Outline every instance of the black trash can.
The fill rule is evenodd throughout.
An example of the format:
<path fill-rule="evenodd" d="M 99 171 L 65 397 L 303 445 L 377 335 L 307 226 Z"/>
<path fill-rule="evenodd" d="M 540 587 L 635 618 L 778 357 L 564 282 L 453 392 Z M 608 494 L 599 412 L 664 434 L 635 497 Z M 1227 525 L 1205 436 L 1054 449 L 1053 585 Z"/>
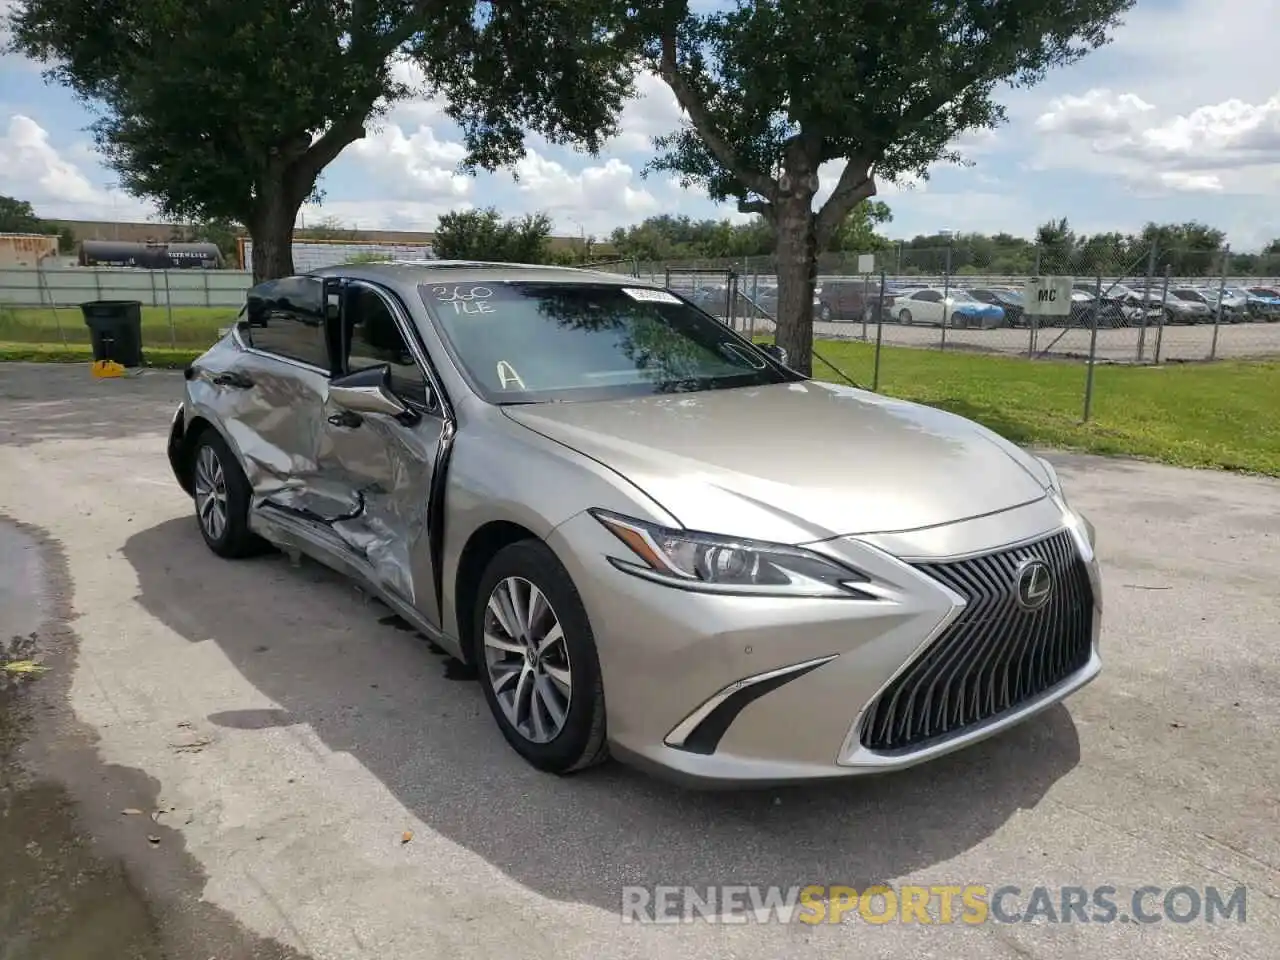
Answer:
<path fill-rule="evenodd" d="M 81 306 L 85 324 L 90 329 L 94 361 L 111 360 L 126 367 L 139 367 L 142 361 L 141 334 L 141 302 L 121 300 L 83 302 Z"/>

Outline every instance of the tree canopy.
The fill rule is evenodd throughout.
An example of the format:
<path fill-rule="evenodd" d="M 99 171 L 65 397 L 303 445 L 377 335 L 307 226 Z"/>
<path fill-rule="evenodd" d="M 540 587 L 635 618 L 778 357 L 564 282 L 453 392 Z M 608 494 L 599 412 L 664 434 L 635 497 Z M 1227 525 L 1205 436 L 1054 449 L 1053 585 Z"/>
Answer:
<path fill-rule="evenodd" d="M 0 195 L 0 233 L 29 233 L 34 234 L 59 235 L 59 252 L 68 253 L 74 249 L 75 240 L 73 230 L 45 220 L 37 216 L 30 202 L 7 196 Z"/>
<path fill-rule="evenodd" d="M 528 214 L 520 218 L 504 220 L 496 208 L 452 212 L 440 216 L 433 242 L 434 252 L 443 259 L 473 260 L 524 263 L 546 263 L 549 259 L 549 239 L 552 225 L 549 217 L 544 213 Z"/>
<path fill-rule="evenodd" d="M 292 273 L 291 238 L 298 209 L 317 196 L 321 171 L 394 103 L 417 93 L 442 94 L 469 150 L 467 166 L 492 169 L 522 156 L 526 131 L 535 130 L 553 143 L 576 144 L 594 152 L 616 129 L 616 117 L 632 86 L 631 35 L 619 28 L 625 12 L 610 0 L 505 0 L 501 4 L 463 0 L 190 0 L 19 0 L 12 22 L 15 48 L 47 65 L 49 77 L 69 86 L 100 113 L 94 130 L 99 147 L 129 193 L 153 199 L 164 214 L 186 221 L 237 221 L 252 235 L 255 279 Z M 426 79 L 420 91 L 405 82 L 400 63 L 414 63 Z"/>
<path fill-rule="evenodd" d="M 877 180 L 893 180 L 909 173 L 925 177 L 934 162 L 961 159 L 952 144 L 960 133 L 999 125 L 1005 113 L 994 98 L 1000 86 L 1034 84 L 1051 68 L 1073 62 L 1099 46 L 1134 0 L 738 0 L 727 8 L 697 13 L 688 2 L 669 0 L 647 15 L 647 62 L 672 89 L 687 119 L 681 129 L 659 139 L 654 169 L 677 173 L 685 184 L 702 186 L 714 200 L 736 200 L 741 210 L 762 214 L 776 230 L 779 286 L 778 340 L 802 370 L 808 371 L 812 346 L 812 297 L 816 257 L 855 205 L 875 195 Z M 834 165 L 834 187 L 816 211 L 820 167 Z"/>
<path fill-rule="evenodd" d="M 886 205 L 872 202 L 883 210 L 870 215 L 859 205 L 818 261 L 820 274 L 837 274 L 854 270 L 853 256 L 866 253 L 880 253 L 877 268 L 898 276 L 939 275 L 948 267 L 957 275 L 1027 275 L 1041 272 L 1073 274 L 1077 276 L 1143 274 L 1152 265 L 1158 275 L 1167 267 L 1173 276 L 1214 276 L 1222 270 L 1225 232 L 1202 223 L 1148 223 L 1138 232 L 1077 233 L 1067 218 L 1056 218 L 1043 223 L 1027 237 L 1007 233 L 985 234 L 977 232 L 935 233 L 888 239 L 875 228 L 892 221 Z M 657 263 L 711 266 L 714 262 L 740 270 L 769 273 L 774 271 L 774 237 L 771 227 L 760 217 L 742 225 L 715 219 L 695 220 L 686 216 L 660 215 L 612 232 L 609 243 L 619 255 Z M 1280 242 L 1277 238 L 1259 252 L 1231 252 L 1227 264 L 1228 273 L 1241 276 L 1273 276 L 1280 272 Z"/>
<path fill-rule="evenodd" d="M 609 243 L 618 254 L 642 260 L 727 259 L 772 255 L 776 246 L 774 226 L 762 216 L 756 216 L 747 222 L 736 224 L 727 219 L 694 220 L 686 215 L 664 214 L 648 218 L 639 224 L 613 229 Z M 888 205 L 880 201 L 864 201 L 853 208 L 842 225 L 831 236 L 826 249 L 831 252 L 867 253 L 886 248 L 890 241 L 876 232 L 876 228 L 893 220 Z"/>

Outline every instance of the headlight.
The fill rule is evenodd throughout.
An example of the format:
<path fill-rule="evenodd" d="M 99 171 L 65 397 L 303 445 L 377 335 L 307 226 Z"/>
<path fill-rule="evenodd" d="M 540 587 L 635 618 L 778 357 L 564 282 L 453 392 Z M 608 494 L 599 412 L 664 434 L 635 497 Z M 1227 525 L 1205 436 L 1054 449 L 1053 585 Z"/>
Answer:
<path fill-rule="evenodd" d="M 875 600 L 875 595 L 857 590 L 858 585 L 870 582 L 864 574 L 807 550 L 789 546 L 725 538 L 684 530 L 671 529 L 600 510 L 591 510 L 592 515 L 630 549 L 640 563 L 609 557 L 610 562 L 620 570 L 682 588 L 714 593 Z"/>

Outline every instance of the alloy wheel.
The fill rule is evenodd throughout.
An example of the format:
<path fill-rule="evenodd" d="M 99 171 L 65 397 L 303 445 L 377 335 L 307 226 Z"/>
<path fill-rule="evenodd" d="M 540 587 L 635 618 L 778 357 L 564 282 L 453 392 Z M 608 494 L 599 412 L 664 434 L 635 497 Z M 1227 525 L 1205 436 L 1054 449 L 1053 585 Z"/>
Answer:
<path fill-rule="evenodd" d="M 195 474 L 195 500 L 199 522 L 207 535 L 213 540 L 219 540 L 226 528 L 228 515 L 226 477 L 217 453 L 209 445 L 201 446 L 197 459 Z"/>
<path fill-rule="evenodd" d="M 547 597 L 530 581 L 520 577 L 508 577 L 496 584 L 488 598 L 483 625 L 483 639 L 487 679 L 508 722 L 522 736 L 533 743 L 548 743 L 563 730 L 572 697 L 572 672 L 563 628 Z"/>

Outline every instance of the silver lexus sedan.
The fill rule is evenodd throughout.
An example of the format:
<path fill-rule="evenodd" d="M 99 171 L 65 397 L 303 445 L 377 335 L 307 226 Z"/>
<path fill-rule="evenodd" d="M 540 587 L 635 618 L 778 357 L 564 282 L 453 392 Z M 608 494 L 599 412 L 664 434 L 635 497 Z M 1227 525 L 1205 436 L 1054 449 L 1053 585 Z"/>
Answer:
<path fill-rule="evenodd" d="M 566 774 L 613 756 L 698 784 L 774 783 L 896 770 L 986 738 L 1065 698 L 1097 675 L 1101 596 L 1092 525 L 1068 505 L 1052 466 L 979 425 L 939 410 L 805 378 L 788 368 L 780 350 L 758 347 L 670 292 L 628 277 L 562 268 L 440 261 L 333 267 L 253 288 L 235 327 L 186 370 L 185 396 L 173 419 L 168 451 L 177 480 L 193 498 L 200 533 L 216 555 L 240 558 L 270 546 L 309 556 L 353 578 L 449 653 L 474 667 L 497 726 L 512 748 L 539 769 Z"/>

